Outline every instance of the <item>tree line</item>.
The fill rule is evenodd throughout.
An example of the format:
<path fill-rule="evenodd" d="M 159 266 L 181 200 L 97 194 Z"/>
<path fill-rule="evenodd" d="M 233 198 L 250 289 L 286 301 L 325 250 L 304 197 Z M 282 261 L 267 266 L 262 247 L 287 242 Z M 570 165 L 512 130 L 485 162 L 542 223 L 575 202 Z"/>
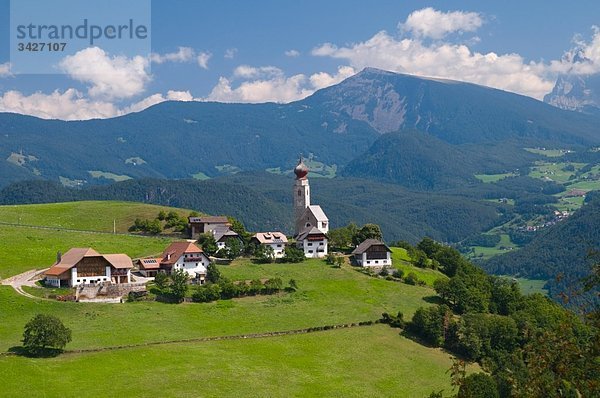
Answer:
<path fill-rule="evenodd" d="M 433 286 L 441 301 L 439 305 L 418 308 L 410 322 L 405 322 L 401 313 L 396 315 L 384 314 L 382 320 L 392 326 L 404 328 L 406 333 L 415 337 L 432 346 L 443 347 L 464 360 L 477 361 L 486 373 L 467 377 L 464 373 L 456 379 L 460 397 L 512 397 L 597 396 L 600 392 L 600 380 L 597 376 L 600 372 L 600 311 L 598 307 L 583 316 L 579 316 L 540 294 L 523 295 L 514 279 L 489 275 L 460 256 L 457 250 L 427 239 L 418 245 L 431 259 L 439 262 L 439 269 L 451 278 L 437 280 Z M 596 277 L 588 280 L 588 289 L 598 286 L 600 271 L 596 268 Z M 442 392 L 435 392 L 430 397 L 442 397 Z M 456 368 L 455 373 L 460 373 L 460 369 Z"/>

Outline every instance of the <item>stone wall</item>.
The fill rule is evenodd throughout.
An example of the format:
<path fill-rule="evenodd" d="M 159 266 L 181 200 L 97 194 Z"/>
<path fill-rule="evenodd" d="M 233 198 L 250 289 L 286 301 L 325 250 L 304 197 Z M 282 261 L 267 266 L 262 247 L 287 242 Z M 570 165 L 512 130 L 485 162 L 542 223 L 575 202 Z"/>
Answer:
<path fill-rule="evenodd" d="M 76 287 L 76 301 L 80 301 L 102 299 L 119 299 L 124 296 L 133 291 L 138 292 L 147 290 L 144 283 L 130 283 L 128 284 L 103 284 L 91 285 L 87 284 Z"/>

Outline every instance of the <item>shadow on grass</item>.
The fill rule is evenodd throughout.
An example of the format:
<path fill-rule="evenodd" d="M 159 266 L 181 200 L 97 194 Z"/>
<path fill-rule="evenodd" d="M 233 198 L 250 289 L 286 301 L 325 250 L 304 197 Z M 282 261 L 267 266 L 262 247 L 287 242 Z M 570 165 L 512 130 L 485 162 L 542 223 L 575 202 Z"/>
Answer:
<path fill-rule="evenodd" d="M 30 358 L 52 358 L 56 357 L 64 351 L 62 349 L 50 348 L 43 348 L 35 350 L 31 350 L 25 347 L 21 346 L 13 346 L 8 349 L 8 352 L 18 356 Z"/>
<path fill-rule="evenodd" d="M 418 335 L 412 332 L 408 326 L 407 328 L 403 329 L 399 334 L 404 337 L 413 341 L 419 344 L 429 348 L 439 348 L 439 347 L 422 338 Z"/>
<path fill-rule="evenodd" d="M 468 357 L 461 353 L 450 350 L 448 347 L 435 345 L 430 343 L 429 341 L 425 340 L 418 335 L 412 332 L 408 326 L 407 328 L 403 329 L 399 334 L 404 337 L 413 341 L 423 346 L 430 348 L 436 348 L 440 349 L 445 353 L 451 356 L 464 361 L 468 363 L 477 363 L 472 359 L 468 358 Z"/>
<path fill-rule="evenodd" d="M 437 304 L 439 305 L 444 304 L 444 302 L 439 296 L 435 295 L 429 295 L 431 296 L 426 296 L 422 298 L 425 302 L 433 304 Z"/>

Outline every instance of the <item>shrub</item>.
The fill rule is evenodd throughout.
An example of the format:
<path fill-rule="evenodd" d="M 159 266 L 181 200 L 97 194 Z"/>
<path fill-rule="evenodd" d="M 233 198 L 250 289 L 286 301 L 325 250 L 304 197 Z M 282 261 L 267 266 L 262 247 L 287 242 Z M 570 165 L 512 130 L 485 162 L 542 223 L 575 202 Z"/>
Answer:
<path fill-rule="evenodd" d="M 261 293 L 263 289 L 263 285 L 260 280 L 256 279 L 255 279 L 250 282 L 248 289 L 248 293 L 251 295 L 256 295 L 261 294 Z"/>
<path fill-rule="evenodd" d="M 403 318 L 403 313 L 401 312 L 397 312 L 399 313 L 395 316 L 385 313 L 382 314 L 381 323 L 384 323 L 390 325 L 391 327 L 398 328 L 404 328 L 405 326 L 405 322 Z"/>
<path fill-rule="evenodd" d="M 330 265 L 334 265 L 336 261 L 336 256 L 332 253 L 328 253 L 325 258 L 325 262 Z"/>
<path fill-rule="evenodd" d="M 305 260 L 305 256 L 303 250 L 293 246 L 289 245 L 285 247 L 283 261 L 289 263 L 299 263 Z"/>
<path fill-rule="evenodd" d="M 437 307 L 418 308 L 414 315 L 410 325 L 412 331 L 434 346 L 441 346 L 444 342 L 444 327 L 446 320 L 450 318 L 451 314 L 450 309 L 444 305 Z"/>
<path fill-rule="evenodd" d="M 221 279 L 218 284 L 219 287 L 221 291 L 220 294 L 220 298 L 225 299 L 230 299 L 236 297 L 238 294 L 239 290 L 237 286 L 227 279 L 221 278 Z"/>
<path fill-rule="evenodd" d="M 418 276 L 413 272 L 409 272 L 407 276 L 404 279 L 405 283 L 409 284 L 410 285 L 416 285 L 420 283 Z"/>
<path fill-rule="evenodd" d="M 495 380 L 489 375 L 482 373 L 475 373 L 466 377 L 463 381 L 457 396 L 459 398 L 499 398 L 499 394 Z"/>
<path fill-rule="evenodd" d="M 267 280 L 264 286 L 264 290 L 265 290 L 267 294 L 271 294 L 276 293 L 282 290 L 283 286 L 283 282 L 282 282 L 281 278 L 273 278 L 268 280 Z"/>
<path fill-rule="evenodd" d="M 192 295 L 192 300 L 196 302 L 209 302 L 217 300 L 221 298 L 221 290 L 220 286 L 216 284 L 209 283 L 205 285 L 199 285 L 196 289 Z"/>
<path fill-rule="evenodd" d="M 169 282 L 169 278 L 167 274 L 163 272 L 158 272 L 155 277 L 154 280 L 154 284 L 157 289 L 161 292 L 165 290 L 168 286 Z"/>
<path fill-rule="evenodd" d="M 402 270 L 396 269 L 398 270 L 394 270 L 393 274 L 391 275 L 395 278 L 401 279 L 403 277 L 404 273 Z"/>
<path fill-rule="evenodd" d="M 216 265 L 212 263 L 208 265 L 207 270 L 206 280 L 209 282 L 214 283 L 218 283 L 222 277 L 220 272 Z"/>

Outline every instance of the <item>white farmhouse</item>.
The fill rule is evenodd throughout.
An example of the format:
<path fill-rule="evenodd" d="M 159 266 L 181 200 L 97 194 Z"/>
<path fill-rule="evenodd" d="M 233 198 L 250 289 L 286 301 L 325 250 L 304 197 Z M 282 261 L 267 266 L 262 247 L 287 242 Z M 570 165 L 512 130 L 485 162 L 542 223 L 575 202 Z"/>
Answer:
<path fill-rule="evenodd" d="M 376 239 L 367 239 L 361 243 L 352 253 L 354 261 L 357 265 L 364 267 L 375 267 L 379 268 L 390 267 L 392 264 L 391 253 L 391 249 L 384 243 Z"/>
<path fill-rule="evenodd" d="M 133 264 L 131 258 L 124 254 L 108 254 L 102 255 L 91 248 L 72 248 L 63 255 L 57 254 L 57 260 L 45 273 L 45 280 L 47 284 L 58 287 L 72 287 L 84 284 L 92 284 L 109 283 L 113 284 L 130 283 L 131 271 Z"/>
<path fill-rule="evenodd" d="M 169 274 L 176 270 L 182 270 L 188 273 L 191 278 L 196 280 L 203 285 L 206 275 L 207 268 L 210 262 L 209 258 L 203 250 L 193 243 L 187 242 L 174 242 L 164 250 L 160 258 L 154 258 L 140 259 L 139 264 L 140 271 L 143 275 L 150 276 L 155 276 L 157 272 L 164 272 Z"/>
<path fill-rule="evenodd" d="M 251 242 L 267 247 L 272 247 L 275 258 L 282 258 L 284 255 L 285 246 L 288 241 L 286 235 L 280 232 L 261 232 L 257 233 L 252 237 Z"/>

